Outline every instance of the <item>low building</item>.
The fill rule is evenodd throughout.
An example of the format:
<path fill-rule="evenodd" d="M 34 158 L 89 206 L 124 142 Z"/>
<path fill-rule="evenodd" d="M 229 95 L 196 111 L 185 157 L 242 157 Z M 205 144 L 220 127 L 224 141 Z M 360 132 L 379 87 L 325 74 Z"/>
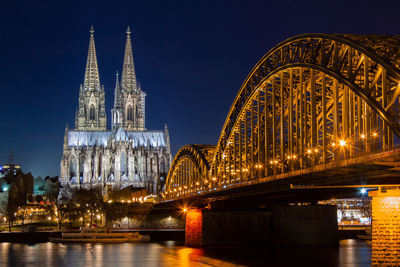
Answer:
<path fill-rule="evenodd" d="M 0 206 L 3 213 L 9 202 L 11 202 L 16 205 L 22 205 L 27 203 L 27 201 L 32 201 L 33 189 L 33 177 L 31 173 L 24 174 L 20 169 L 16 173 L 10 172 L 6 175 L 0 179 Z"/>

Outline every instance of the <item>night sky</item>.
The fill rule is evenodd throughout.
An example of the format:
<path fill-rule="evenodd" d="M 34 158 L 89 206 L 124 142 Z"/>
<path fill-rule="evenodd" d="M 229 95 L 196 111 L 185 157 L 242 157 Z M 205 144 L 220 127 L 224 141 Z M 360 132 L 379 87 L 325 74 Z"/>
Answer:
<path fill-rule="evenodd" d="M 173 154 L 184 144 L 216 144 L 222 127 L 232 102 L 246 76 L 261 57 L 277 44 L 292 36 L 308 32 L 345 33 L 400 34 L 400 1 L 259 1 L 142 1 L 77 2 L 69 1 L 65 5 L 58 1 L 41 2 L 37 1 L 3 1 L 0 8 L 0 52 L 1 127 L 0 136 L 0 163 L 6 163 L 11 150 L 14 154 L 14 161 L 22 165 L 23 171 L 32 172 L 34 176 L 58 175 L 62 149 L 64 131 L 66 123 L 73 129 L 78 97 L 79 85 L 83 82 L 88 46 L 90 25 L 94 25 L 96 46 L 101 82 L 105 86 L 106 96 L 107 122 L 110 128 L 110 111 L 113 104 L 115 80 L 115 72 L 122 69 L 126 27 L 131 25 L 136 74 L 146 94 L 146 129 L 163 129 L 166 122 L 169 127 Z"/>

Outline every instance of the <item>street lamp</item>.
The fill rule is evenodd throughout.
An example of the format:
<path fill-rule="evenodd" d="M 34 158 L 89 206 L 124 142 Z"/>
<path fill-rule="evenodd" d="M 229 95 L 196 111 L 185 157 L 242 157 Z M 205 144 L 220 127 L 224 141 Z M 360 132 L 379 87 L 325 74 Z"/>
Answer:
<path fill-rule="evenodd" d="M 346 141 L 342 139 L 342 140 L 339 141 L 339 145 L 342 147 L 344 147 L 346 145 Z"/>

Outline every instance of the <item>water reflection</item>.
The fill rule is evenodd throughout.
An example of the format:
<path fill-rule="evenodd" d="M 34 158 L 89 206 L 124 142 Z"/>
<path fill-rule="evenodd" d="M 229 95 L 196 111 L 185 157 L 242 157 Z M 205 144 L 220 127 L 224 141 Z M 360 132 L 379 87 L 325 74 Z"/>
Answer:
<path fill-rule="evenodd" d="M 356 240 L 342 240 L 339 247 L 260 247 L 253 247 L 191 248 L 184 247 L 183 244 L 171 241 L 162 243 L 136 243 L 114 244 L 62 244 L 42 243 L 34 245 L 7 243 L 0 244 L 0 266 L 108 266 L 112 267 L 123 266 L 180 266 L 184 267 L 195 266 L 313 266 L 370 266 L 371 247 L 368 243 Z"/>

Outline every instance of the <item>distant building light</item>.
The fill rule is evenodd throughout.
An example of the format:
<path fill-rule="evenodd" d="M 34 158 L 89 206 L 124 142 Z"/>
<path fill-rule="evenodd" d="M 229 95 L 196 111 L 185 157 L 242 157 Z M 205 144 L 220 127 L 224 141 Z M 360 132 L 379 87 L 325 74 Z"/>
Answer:
<path fill-rule="evenodd" d="M 364 188 L 361 189 L 361 194 L 364 194 L 368 191 Z"/>

